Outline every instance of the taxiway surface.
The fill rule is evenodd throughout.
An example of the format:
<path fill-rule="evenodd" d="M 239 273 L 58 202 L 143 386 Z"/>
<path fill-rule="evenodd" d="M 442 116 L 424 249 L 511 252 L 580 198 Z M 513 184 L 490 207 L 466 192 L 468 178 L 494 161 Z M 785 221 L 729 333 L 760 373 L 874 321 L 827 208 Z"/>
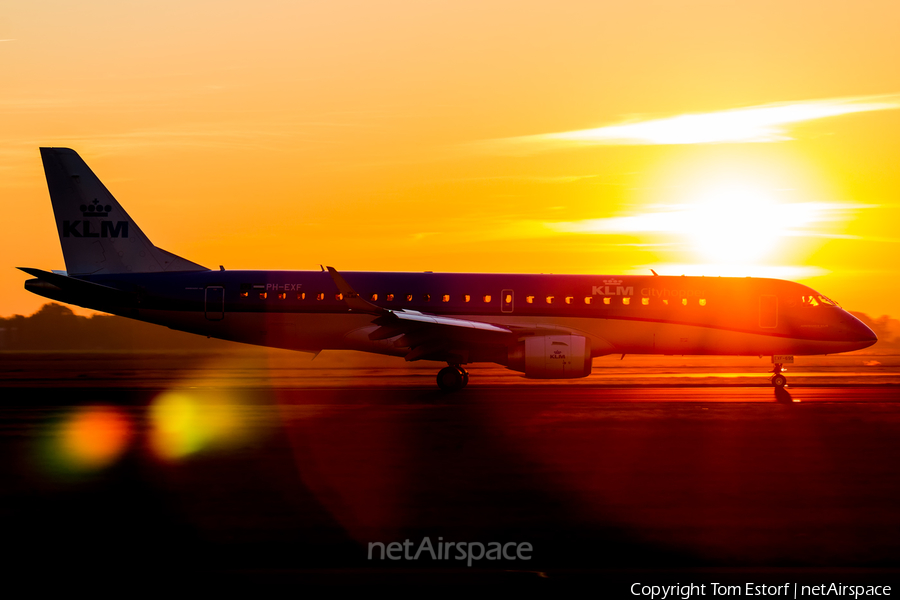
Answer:
<path fill-rule="evenodd" d="M 837 573 L 846 580 L 896 580 L 900 549 L 900 388 L 891 385 L 799 387 L 777 396 L 771 388 L 738 386 L 661 386 L 475 385 L 450 396 L 424 386 L 316 387 L 263 387 L 130 384 L 118 379 L 98 385 L 18 386 L 7 380 L 0 409 L 1 503 L 5 544 L 15 550 L 12 571 L 63 570 L 75 576 L 101 571 L 145 578 L 190 577 L 196 580 L 309 581 L 332 583 L 415 581 L 419 583 L 535 577 L 543 581 L 564 580 L 575 574 L 629 580 L 634 576 L 751 570 L 754 577 Z M 368 560 L 369 543 L 425 539 L 462 542 L 528 542 L 534 548 L 530 560 L 479 561 L 471 569 L 454 560 Z M 78 448 L 78 439 L 100 439 L 114 427 L 126 428 L 106 449 Z M 92 411 L 115 417 L 79 434 Z"/>

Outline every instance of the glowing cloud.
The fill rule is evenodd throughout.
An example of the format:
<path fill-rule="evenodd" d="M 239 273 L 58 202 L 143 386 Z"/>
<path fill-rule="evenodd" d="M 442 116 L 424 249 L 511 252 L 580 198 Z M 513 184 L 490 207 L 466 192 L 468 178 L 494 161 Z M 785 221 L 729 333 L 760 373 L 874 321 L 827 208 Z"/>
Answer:
<path fill-rule="evenodd" d="M 716 277 L 751 277 L 785 279 L 796 280 L 827 275 L 829 271 L 820 267 L 797 265 L 745 265 L 656 263 L 633 268 L 625 272 L 630 275 L 646 276 L 652 268 L 660 275 L 678 275 Z"/>
<path fill-rule="evenodd" d="M 711 190 L 700 196 L 694 204 L 664 206 L 659 210 L 631 216 L 623 216 L 568 222 L 545 223 L 549 230 L 561 233 L 604 234 L 629 234 L 652 233 L 676 235 L 693 248 L 699 258 L 714 264 L 726 265 L 735 264 L 747 265 L 757 263 L 776 248 L 781 239 L 791 237 L 820 237 L 845 238 L 850 236 L 818 230 L 821 223 L 846 220 L 848 214 L 869 206 L 846 203 L 813 202 L 777 203 L 764 192 L 741 188 Z"/>
<path fill-rule="evenodd" d="M 501 152 L 520 153 L 583 146 L 608 145 L 666 145 L 722 143 L 777 142 L 793 139 L 788 135 L 786 126 L 802 122 L 855 113 L 900 109 L 900 95 L 840 98 L 769 104 L 707 113 L 686 114 L 665 118 L 610 125 L 597 128 L 501 139 L 485 143 L 490 150 Z"/>
<path fill-rule="evenodd" d="M 707 212 L 715 210 L 712 215 L 719 218 L 715 221 L 721 226 L 725 217 L 724 209 L 704 204 L 693 205 L 670 205 L 657 208 L 662 210 L 629 216 L 622 216 L 566 222 L 549 222 L 544 225 L 551 230 L 562 233 L 609 234 L 622 234 L 648 232 L 675 233 L 690 233 L 699 228 L 710 227 Z M 765 221 L 765 227 L 778 229 L 782 235 L 799 236 L 809 235 L 833 237 L 847 237 L 840 235 L 819 233 L 805 230 L 815 223 L 838 220 L 842 214 L 870 207 L 866 205 L 832 202 L 797 202 L 777 204 L 779 219 L 774 225 L 771 220 Z M 748 207 L 735 203 L 731 208 L 742 209 L 730 216 L 729 223 L 748 216 L 749 211 L 762 212 L 756 205 Z"/>

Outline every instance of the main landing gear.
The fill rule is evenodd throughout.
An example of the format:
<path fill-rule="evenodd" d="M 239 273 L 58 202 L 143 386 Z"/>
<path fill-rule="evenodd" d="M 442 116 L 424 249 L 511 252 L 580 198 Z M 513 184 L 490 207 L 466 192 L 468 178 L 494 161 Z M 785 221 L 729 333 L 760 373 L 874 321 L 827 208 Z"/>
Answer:
<path fill-rule="evenodd" d="M 773 372 L 771 379 L 771 384 L 776 388 L 784 388 L 787 384 L 787 380 L 783 373 L 783 363 L 774 363 Z"/>
<path fill-rule="evenodd" d="M 465 369 L 458 365 L 449 365 L 438 372 L 437 379 L 437 383 L 441 390 L 448 392 L 457 391 L 463 388 L 468 384 L 469 378 L 469 374 Z"/>

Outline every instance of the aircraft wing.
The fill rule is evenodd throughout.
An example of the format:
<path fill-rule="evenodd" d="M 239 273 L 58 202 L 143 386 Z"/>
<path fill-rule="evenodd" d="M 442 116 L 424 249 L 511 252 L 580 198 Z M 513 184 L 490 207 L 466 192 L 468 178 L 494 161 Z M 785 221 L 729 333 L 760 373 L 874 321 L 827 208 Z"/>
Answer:
<path fill-rule="evenodd" d="M 397 348 L 410 348 L 405 357 L 407 361 L 422 360 L 433 360 L 460 363 L 472 362 L 474 356 L 480 357 L 498 355 L 505 357 L 508 346 L 515 343 L 518 338 L 516 331 L 504 326 L 450 317 L 425 314 L 417 311 L 399 310 L 374 318 L 373 323 L 379 326 L 368 334 L 369 339 L 375 341 L 396 338 L 393 342 Z"/>
<path fill-rule="evenodd" d="M 351 311 L 369 313 L 376 317 L 373 322 L 377 327 L 367 335 L 373 341 L 395 338 L 394 346 L 410 349 L 405 358 L 410 361 L 423 359 L 463 363 L 470 362 L 472 356 L 497 353 L 505 356 L 507 347 L 516 342 L 521 332 L 506 326 L 452 317 L 428 314 L 411 310 L 391 310 L 377 306 L 360 297 L 334 268 L 326 267 Z"/>
<path fill-rule="evenodd" d="M 458 328 L 476 330 L 483 332 L 489 332 L 507 334 L 511 334 L 512 330 L 502 326 L 493 324 L 450 317 L 426 314 L 418 311 L 405 310 L 391 312 L 394 317 L 403 321 L 443 326 L 451 328 Z"/>
<path fill-rule="evenodd" d="M 339 273 L 333 267 L 326 267 L 351 311 L 371 314 L 375 317 L 371 323 L 378 326 L 367 334 L 371 341 L 395 339 L 393 343 L 396 347 L 410 349 L 405 357 L 407 361 L 424 360 L 446 361 L 450 363 L 463 363 L 479 361 L 504 362 L 507 356 L 507 350 L 522 338 L 537 335 L 561 335 L 572 334 L 571 330 L 557 327 L 504 325 L 446 316 L 429 314 L 407 309 L 392 310 L 377 306 L 360 297 Z"/>

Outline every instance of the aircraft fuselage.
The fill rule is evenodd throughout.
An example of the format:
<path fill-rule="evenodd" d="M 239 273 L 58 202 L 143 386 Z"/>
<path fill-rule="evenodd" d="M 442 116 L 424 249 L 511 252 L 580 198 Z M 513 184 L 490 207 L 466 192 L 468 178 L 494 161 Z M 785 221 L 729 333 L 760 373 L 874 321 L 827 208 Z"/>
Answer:
<path fill-rule="evenodd" d="M 827 354 L 863 348 L 875 341 L 871 331 L 843 309 L 819 300 L 822 296 L 806 286 L 785 280 L 746 278 L 646 276 L 348 272 L 343 275 L 360 296 L 375 305 L 390 310 L 416 311 L 529 329 L 566 330 L 590 337 L 593 357 L 613 353 L 640 354 L 716 354 L 720 355 Z M 260 345 L 315 352 L 324 349 L 350 349 L 402 356 L 409 350 L 392 339 L 372 341 L 367 336 L 374 328 L 371 315 L 350 311 L 328 272 L 314 271 L 223 271 L 126 274 L 86 276 L 80 279 L 125 291 L 133 301 L 115 306 L 91 305 L 70 297 L 65 301 L 207 336 Z M 490 348 L 485 359 L 495 363 L 497 348 Z"/>

